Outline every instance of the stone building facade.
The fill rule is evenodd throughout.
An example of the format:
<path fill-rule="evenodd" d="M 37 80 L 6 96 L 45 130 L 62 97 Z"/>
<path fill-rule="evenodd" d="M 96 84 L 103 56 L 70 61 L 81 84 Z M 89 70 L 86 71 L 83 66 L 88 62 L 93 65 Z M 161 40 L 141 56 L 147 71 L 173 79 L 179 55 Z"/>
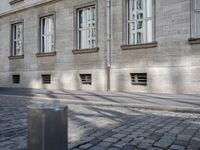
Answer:
<path fill-rule="evenodd" d="M 72 0 L 1 0 L 0 5 L 0 87 L 9 87 L 40 88 L 73 90 L 104 91 L 108 90 L 115 91 L 137 92 L 154 93 L 200 93 L 200 4 L 200 0 Z"/>

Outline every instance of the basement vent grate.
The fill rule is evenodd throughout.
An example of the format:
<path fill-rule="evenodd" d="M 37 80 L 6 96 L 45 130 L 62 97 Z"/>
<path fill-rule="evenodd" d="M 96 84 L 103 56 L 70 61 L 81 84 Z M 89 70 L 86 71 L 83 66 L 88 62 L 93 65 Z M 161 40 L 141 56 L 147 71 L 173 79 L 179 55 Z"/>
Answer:
<path fill-rule="evenodd" d="M 13 75 L 13 83 L 16 84 L 20 84 L 20 75 Z"/>
<path fill-rule="evenodd" d="M 92 81 L 92 77 L 91 74 L 80 74 L 81 83 L 84 84 L 90 84 L 91 86 L 92 82 L 91 79 Z"/>
<path fill-rule="evenodd" d="M 47 74 L 43 75 L 42 76 L 42 83 L 45 84 L 51 84 L 51 75 Z"/>
<path fill-rule="evenodd" d="M 131 84 L 134 85 L 141 85 L 146 86 L 147 84 L 147 73 L 132 73 L 130 74 L 131 78 Z"/>

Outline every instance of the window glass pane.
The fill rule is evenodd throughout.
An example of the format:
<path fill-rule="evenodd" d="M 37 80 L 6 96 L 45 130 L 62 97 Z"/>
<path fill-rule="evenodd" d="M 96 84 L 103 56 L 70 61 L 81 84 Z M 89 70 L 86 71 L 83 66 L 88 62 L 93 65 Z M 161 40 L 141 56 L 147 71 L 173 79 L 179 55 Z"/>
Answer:
<path fill-rule="evenodd" d="M 89 30 L 85 30 L 85 35 L 86 33 L 85 40 L 85 48 L 91 48 L 90 41 L 91 40 L 90 35 L 90 30 L 88 29 Z"/>
<path fill-rule="evenodd" d="M 22 24 L 18 24 L 17 27 L 17 32 L 16 30 L 17 34 L 16 32 L 17 36 L 16 37 L 17 40 L 16 43 L 17 41 L 16 46 L 16 55 L 21 55 L 22 53 Z"/>
<path fill-rule="evenodd" d="M 42 42 L 41 40 L 42 46 L 41 44 L 42 51 L 40 52 L 44 52 L 44 47 L 45 43 L 44 45 L 45 39 L 44 41 L 44 36 L 42 36 Z"/>
<path fill-rule="evenodd" d="M 196 14 L 196 31 L 197 37 L 200 37 L 200 12 Z"/>
<path fill-rule="evenodd" d="M 152 24 L 152 20 L 147 20 L 147 30 L 146 28 L 147 36 L 147 42 L 154 42 L 152 41 L 153 37 L 153 33 Z"/>
<path fill-rule="evenodd" d="M 95 47 L 96 43 L 96 40 L 94 38 L 92 41 L 92 47 Z"/>
<path fill-rule="evenodd" d="M 139 10 L 143 10 L 143 0 L 137 0 L 137 9 Z"/>
<path fill-rule="evenodd" d="M 135 4 L 136 0 L 129 0 L 130 10 L 130 11 L 134 11 L 135 9 Z"/>
<path fill-rule="evenodd" d="M 83 11 L 81 9 L 79 12 L 79 28 L 82 28 L 83 26 Z"/>
<path fill-rule="evenodd" d="M 137 42 L 138 44 L 143 43 L 143 33 L 141 32 L 137 32 Z"/>
<path fill-rule="evenodd" d="M 53 16 L 50 16 L 49 19 L 49 50 L 52 51 L 54 50 L 54 27 Z"/>
<path fill-rule="evenodd" d="M 49 16 L 41 18 L 41 52 L 50 52 L 54 51 L 54 27 L 53 16 Z"/>
<path fill-rule="evenodd" d="M 143 30 L 143 21 L 138 21 L 137 24 L 137 29 L 139 29 Z"/>
<path fill-rule="evenodd" d="M 200 9 L 200 0 L 196 0 L 196 9 Z"/>
<path fill-rule="evenodd" d="M 90 6 L 92 7 L 83 8 L 85 9 L 78 10 L 78 16 L 79 21 L 78 30 L 79 30 L 78 35 L 79 36 L 78 39 L 79 40 L 78 43 L 79 48 L 83 48 L 81 49 L 88 48 L 92 48 L 96 46 L 96 10 L 95 6 Z"/>
<path fill-rule="evenodd" d="M 128 0 L 128 44 L 136 44 L 149 42 L 154 40 L 153 39 L 152 21 L 153 1 L 151 0 Z M 134 6 L 134 10 L 133 8 Z M 131 24 L 132 23 L 134 24 Z"/>
<path fill-rule="evenodd" d="M 78 45 L 79 43 L 79 48 L 82 48 L 82 45 L 80 44 L 84 43 L 82 41 L 82 31 L 79 31 L 79 41 Z"/>
<path fill-rule="evenodd" d="M 137 14 L 137 18 L 138 20 L 143 19 L 143 12 L 138 12 Z"/>
<path fill-rule="evenodd" d="M 136 44 L 135 41 L 135 23 L 133 22 L 134 23 L 129 23 L 128 29 L 129 33 L 129 44 Z"/>
<path fill-rule="evenodd" d="M 90 10 L 92 9 L 88 8 L 86 11 L 86 15 L 87 19 L 86 19 L 88 24 L 90 24 L 91 18 L 91 11 Z"/>
<path fill-rule="evenodd" d="M 129 20 L 134 20 L 135 18 L 135 13 L 134 15 L 135 11 L 134 12 L 135 4 L 135 0 L 129 0 L 128 6 L 129 10 L 128 8 L 129 12 L 128 10 L 128 16 Z"/>
<path fill-rule="evenodd" d="M 21 41 L 17 41 L 16 44 L 16 54 L 19 55 L 21 54 Z"/>
<path fill-rule="evenodd" d="M 146 0 L 147 2 L 147 6 L 146 4 L 147 8 L 147 11 L 146 9 L 147 15 L 147 17 L 152 17 L 153 5 L 152 7 L 153 3 L 152 0 Z"/>
<path fill-rule="evenodd" d="M 16 56 L 16 41 L 14 41 L 13 48 L 13 56 Z"/>
<path fill-rule="evenodd" d="M 93 28 L 92 31 L 92 38 L 95 38 L 96 36 L 96 28 Z"/>
<path fill-rule="evenodd" d="M 42 22 L 41 26 L 42 24 L 42 34 L 45 34 L 45 19 L 43 17 Z"/>
<path fill-rule="evenodd" d="M 22 42 L 23 38 L 22 35 L 23 37 L 22 29 L 23 31 L 22 27 L 22 23 L 15 23 L 17 24 L 13 24 L 12 27 L 12 54 L 13 56 L 22 55 L 22 48 L 23 44 Z"/>
<path fill-rule="evenodd" d="M 17 32 L 17 27 L 16 26 L 18 25 L 14 25 L 13 31 L 14 39 L 15 41 L 17 36 L 16 34 L 17 34 L 16 30 Z"/>
<path fill-rule="evenodd" d="M 95 21 L 96 15 L 95 7 L 92 7 L 92 20 Z"/>

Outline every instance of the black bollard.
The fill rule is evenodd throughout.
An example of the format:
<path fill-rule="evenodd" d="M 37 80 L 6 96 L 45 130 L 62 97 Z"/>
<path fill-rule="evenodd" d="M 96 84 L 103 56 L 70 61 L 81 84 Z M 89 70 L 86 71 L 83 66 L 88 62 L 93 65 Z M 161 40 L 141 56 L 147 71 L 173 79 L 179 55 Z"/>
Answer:
<path fill-rule="evenodd" d="M 68 150 L 68 107 L 60 104 L 35 104 L 28 107 L 28 150 Z"/>

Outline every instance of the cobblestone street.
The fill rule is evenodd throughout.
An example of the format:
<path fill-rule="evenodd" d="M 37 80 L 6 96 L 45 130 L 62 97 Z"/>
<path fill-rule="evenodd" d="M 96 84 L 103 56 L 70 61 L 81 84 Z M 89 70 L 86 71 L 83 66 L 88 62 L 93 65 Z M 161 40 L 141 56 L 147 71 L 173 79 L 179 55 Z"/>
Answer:
<path fill-rule="evenodd" d="M 69 148 L 73 150 L 126 150 L 163 150 L 167 149 L 172 150 L 200 150 L 200 114 L 179 113 L 162 111 L 149 110 L 120 107 L 99 106 L 93 105 L 77 105 L 69 104 Z M 0 96 L 0 150 L 26 150 L 27 146 L 26 142 L 27 138 L 27 110 L 26 106 L 35 102 L 30 98 L 22 98 L 16 97 Z"/>

